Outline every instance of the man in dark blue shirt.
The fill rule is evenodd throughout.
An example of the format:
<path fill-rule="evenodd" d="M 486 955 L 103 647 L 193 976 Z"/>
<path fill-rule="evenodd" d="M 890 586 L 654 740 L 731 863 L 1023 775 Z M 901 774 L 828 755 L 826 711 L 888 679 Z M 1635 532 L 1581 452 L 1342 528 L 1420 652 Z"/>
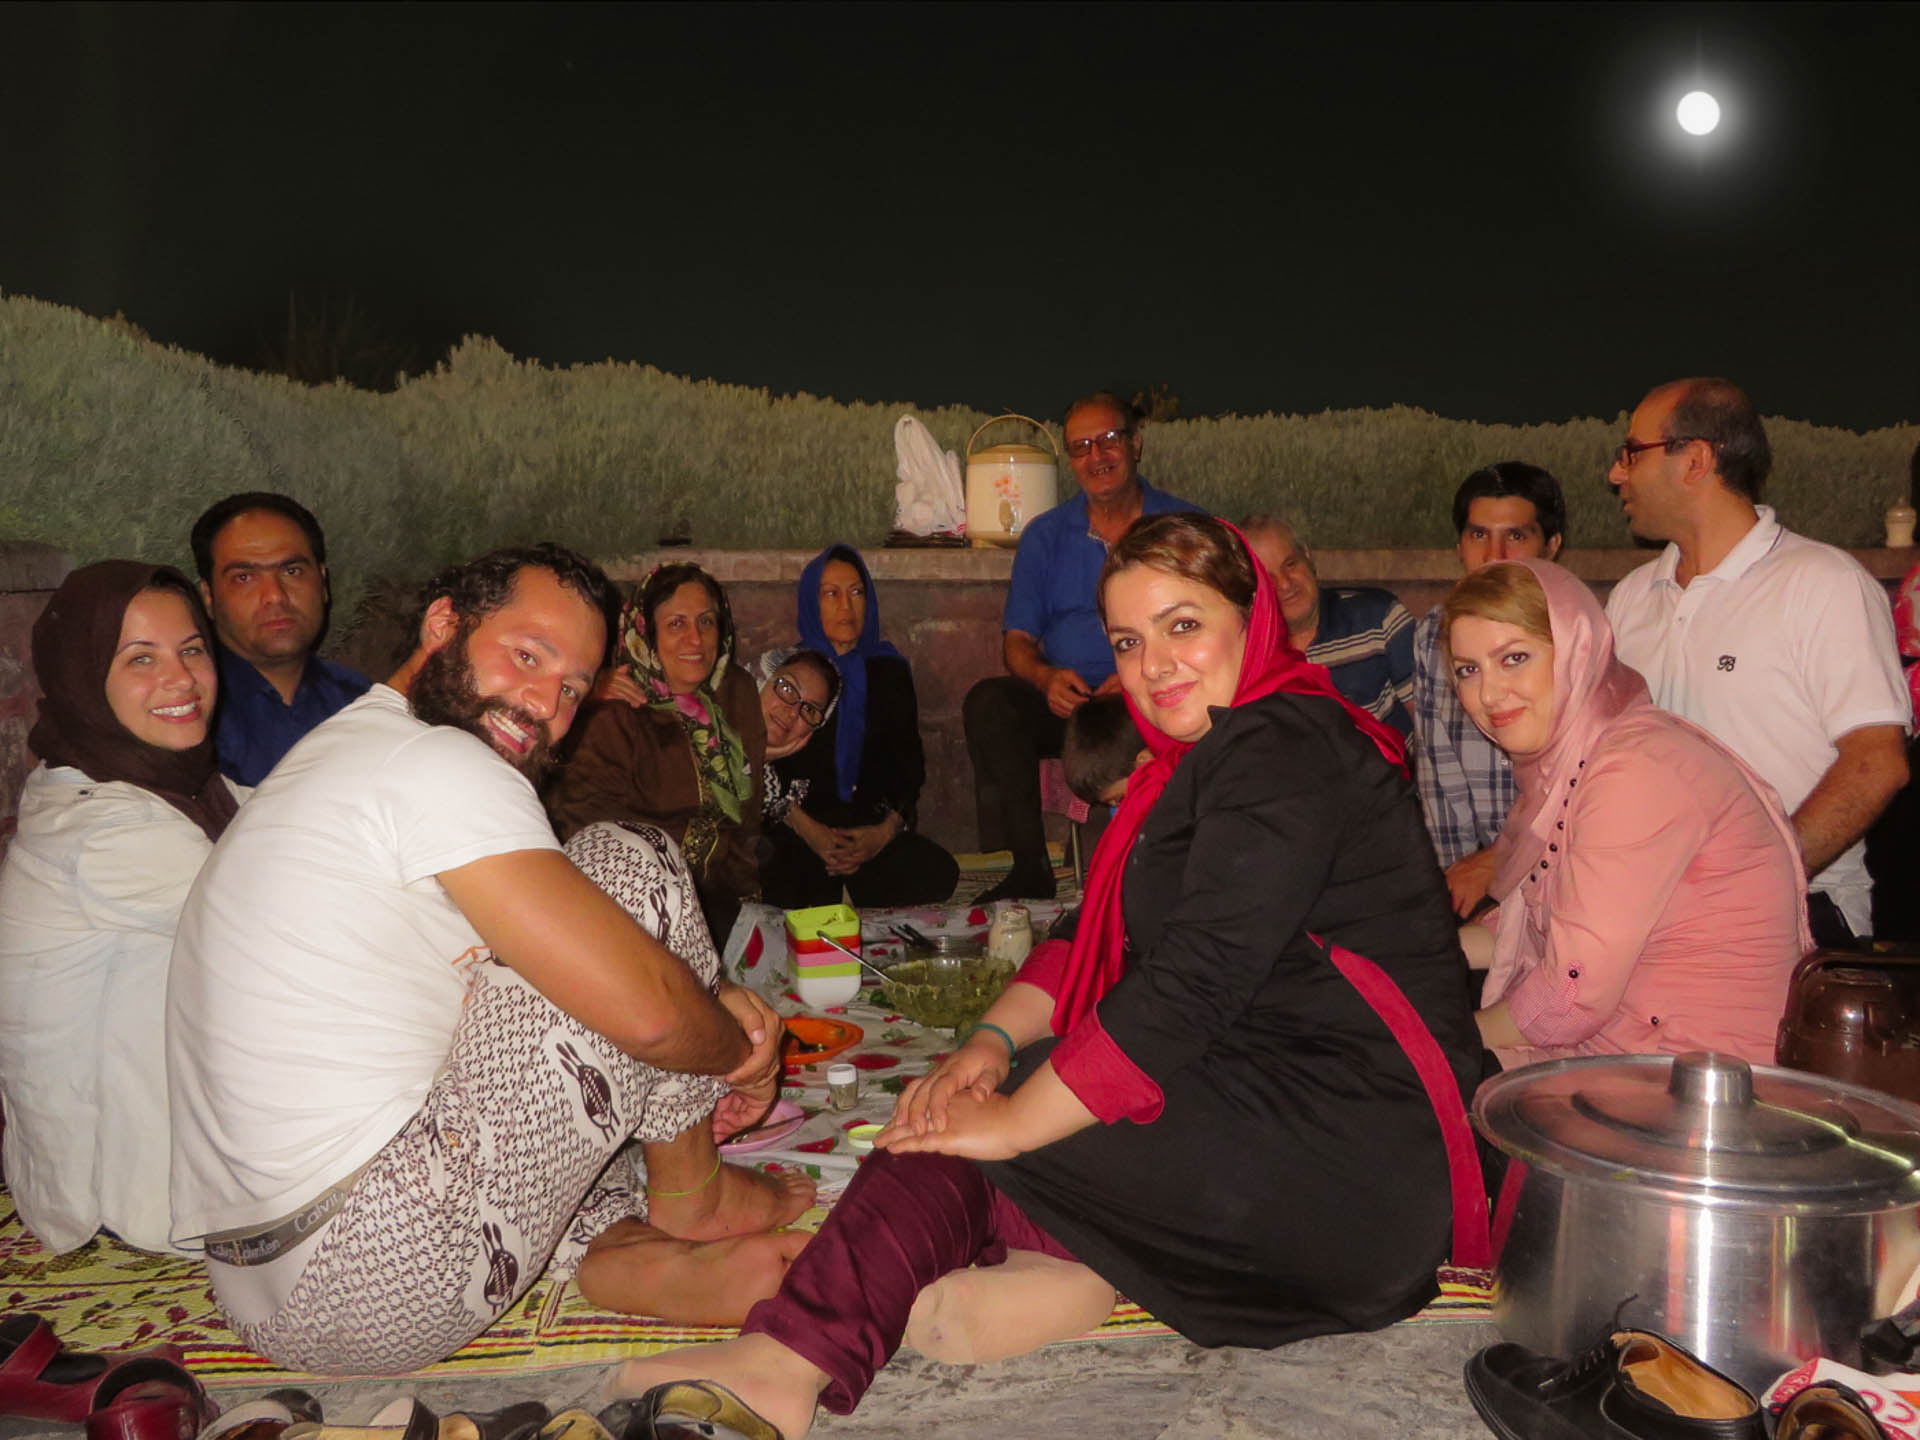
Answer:
<path fill-rule="evenodd" d="M 1039 761 L 1059 755 L 1067 716 L 1092 696 L 1118 690 L 1113 658 L 1100 617 L 1094 588 L 1109 547 L 1142 514 L 1196 511 L 1198 507 L 1151 488 L 1137 473 L 1143 439 L 1128 405 L 1110 392 L 1095 392 L 1070 405 L 1064 423 L 1065 449 L 1080 490 L 1076 496 L 1034 518 L 1021 533 L 1003 617 L 1003 661 L 1010 674 L 981 681 L 967 694 L 962 713 L 974 775 L 981 848 L 1011 850 L 1014 862 L 1008 878 L 979 898 L 1050 897 L 1056 892 L 1040 812 Z"/>
<path fill-rule="evenodd" d="M 367 691 L 369 679 L 314 654 L 326 626 L 329 602 L 324 535 L 314 516 L 291 498 L 268 492 L 249 492 L 227 497 L 206 510 L 193 526 L 191 541 L 202 593 L 219 639 L 219 700 L 215 735 L 221 771 L 237 783 L 256 786 L 306 732 Z"/>

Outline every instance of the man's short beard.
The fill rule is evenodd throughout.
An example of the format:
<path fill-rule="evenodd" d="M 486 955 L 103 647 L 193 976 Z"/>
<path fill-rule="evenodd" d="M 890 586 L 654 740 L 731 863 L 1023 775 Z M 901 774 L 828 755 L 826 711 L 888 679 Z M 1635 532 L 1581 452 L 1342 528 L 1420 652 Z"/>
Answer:
<path fill-rule="evenodd" d="M 469 639 L 476 625 L 465 620 L 451 640 L 424 660 L 409 686 L 408 698 L 414 715 L 424 723 L 458 728 L 479 738 L 502 759 L 538 786 L 553 763 L 553 747 L 548 724 L 501 699 L 481 697 L 469 655 Z M 484 721 L 489 714 L 498 714 L 534 738 L 525 755 L 513 755 L 501 747 Z"/>

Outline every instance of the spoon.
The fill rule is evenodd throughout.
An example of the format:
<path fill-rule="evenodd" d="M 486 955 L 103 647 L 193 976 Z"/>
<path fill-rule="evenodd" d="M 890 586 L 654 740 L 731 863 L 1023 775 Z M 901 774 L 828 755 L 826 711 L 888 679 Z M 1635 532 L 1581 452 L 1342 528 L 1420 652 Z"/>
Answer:
<path fill-rule="evenodd" d="M 840 944 L 824 934 L 820 934 L 818 938 L 829 946 L 854 959 L 857 963 L 880 981 L 885 982 L 888 978 L 886 974 L 866 960 L 858 953 Z"/>

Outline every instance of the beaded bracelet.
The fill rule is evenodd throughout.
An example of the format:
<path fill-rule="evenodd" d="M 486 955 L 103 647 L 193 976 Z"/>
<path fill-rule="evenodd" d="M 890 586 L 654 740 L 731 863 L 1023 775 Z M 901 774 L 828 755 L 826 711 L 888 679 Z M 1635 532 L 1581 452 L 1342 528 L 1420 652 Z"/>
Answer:
<path fill-rule="evenodd" d="M 1017 1046 L 1010 1033 L 998 1025 L 987 1022 L 979 1022 L 969 1028 L 964 1039 L 969 1040 L 975 1035 L 983 1031 L 992 1032 L 1004 1041 L 1008 1049 L 1010 1059 L 1017 1055 Z"/>

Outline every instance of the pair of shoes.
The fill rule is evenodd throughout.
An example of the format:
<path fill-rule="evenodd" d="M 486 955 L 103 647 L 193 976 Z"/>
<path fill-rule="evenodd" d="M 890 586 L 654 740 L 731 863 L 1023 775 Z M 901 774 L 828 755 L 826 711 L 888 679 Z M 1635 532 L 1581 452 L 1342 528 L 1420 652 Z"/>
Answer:
<path fill-rule="evenodd" d="M 1764 1418 L 1754 1395 L 1663 1337 L 1644 1331 L 1618 1331 L 1586 1353 L 1568 1362 L 1510 1343 L 1494 1344 L 1471 1357 L 1464 1370 L 1467 1395 L 1485 1424 L 1505 1440 L 1767 1440 Z"/>
<path fill-rule="evenodd" d="M 616 1401 L 601 1412 L 600 1421 L 615 1440 L 784 1440 L 780 1431 L 726 1387 L 708 1380 L 687 1380 L 654 1386 L 638 1398 Z"/>
<path fill-rule="evenodd" d="M 98 1391 L 113 1370 L 142 1360 L 160 1359 L 179 1367 L 185 1356 L 176 1346 L 164 1345 L 136 1352 L 103 1354 L 66 1351 L 45 1318 L 31 1312 L 0 1318 L 0 1416 L 80 1424 L 95 1410 Z"/>
<path fill-rule="evenodd" d="M 180 1365 L 162 1356 L 148 1356 L 113 1367 L 101 1381 L 94 1394 L 94 1409 L 84 1419 L 87 1440 L 192 1440 L 221 1413 L 197 1381 Z"/>
<path fill-rule="evenodd" d="M 1836 1381 L 1828 1380 L 1812 1385 L 1793 1396 L 1781 1410 L 1776 1421 L 1775 1440 L 1889 1440 L 1888 1432 L 1875 1419 L 1866 1401 L 1858 1392 Z"/>

